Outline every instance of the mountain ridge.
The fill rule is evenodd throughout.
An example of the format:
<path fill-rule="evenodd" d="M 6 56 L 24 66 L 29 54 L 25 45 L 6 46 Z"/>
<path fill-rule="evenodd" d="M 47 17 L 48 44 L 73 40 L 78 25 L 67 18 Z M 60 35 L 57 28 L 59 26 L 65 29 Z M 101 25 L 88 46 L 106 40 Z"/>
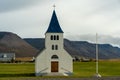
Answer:
<path fill-rule="evenodd" d="M 0 32 L 0 53 L 15 53 L 16 55 L 16 57 L 33 57 L 34 55 L 35 54 L 36 54 L 38 50 L 37 49 L 33 47 L 21 38 L 16 34 L 9 32 Z"/>
<path fill-rule="evenodd" d="M 25 38 L 23 39 L 21 38 L 16 34 L 9 32 L 0 32 L 0 53 L 13 53 L 13 51 L 16 55 L 16 57 L 35 57 L 38 53 L 38 51 L 40 51 L 44 49 L 45 47 L 45 39 L 43 38 Z M 64 47 L 67 52 L 70 53 L 71 56 L 76 57 L 74 56 L 81 57 L 90 58 L 95 59 L 95 45 L 96 47 L 95 43 L 91 43 L 86 41 L 71 41 L 67 39 L 64 39 Z M 102 59 L 120 59 L 120 48 L 116 47 L 111 46 L 113 45 L 107 44 L 99 44 L 98 47 L 99 45 L 98 49 L 99 53 L 99 58 Z"/>
<path fill-rule="evenodd" d="M 67 39 L 64 39 L 64 47 L 66 51 L 70 53 L 70 55 L 75 56 L 77 56 L 89 58 L 94 58 L 95 60 L 96 54 L 96 44 L 94 43 L 90 43 L 86 41 L 71 41 Z M 107 44 L 98 44 L 99 48 L 99 58 L 102 59 L 116 59 L 120 58 L 120 48 L 116 47 L 111 46 L 113 45 Z M 45 39 L 43 38 L 31 38 L 33 39 L 29 38 L 24 38 L 24 40 L 39 50 L 42 50 L 45 46 L 44 47 Z M 35 40 L 39 41 L 37 42 L 37 44 Z"/>

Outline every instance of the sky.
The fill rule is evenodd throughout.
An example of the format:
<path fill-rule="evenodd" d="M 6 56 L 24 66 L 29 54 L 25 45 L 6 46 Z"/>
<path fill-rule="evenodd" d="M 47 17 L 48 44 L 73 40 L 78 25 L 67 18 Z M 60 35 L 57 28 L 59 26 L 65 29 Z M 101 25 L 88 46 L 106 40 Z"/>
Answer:
<path fill-rule="evenodd" d="M 0 0 L 0 31 L 12 32 L 18 35 L 22 38 L 43 38 L 46 36 L 44 35 L 49 25 L 53 10 L 54 10 L 53 6 L 55 3 L 56 7 L 55 10 L 57 11 L 56 12 L 60 25 L 64 32 L 64 37 L 70 40 L 85 41 L 95 43 L 95 38 L 97 32 L 98 36 L 98 42 L 102 44 L 111 44 L 114 46 L 119 46 L 120 48 L 120 0 Z"/>

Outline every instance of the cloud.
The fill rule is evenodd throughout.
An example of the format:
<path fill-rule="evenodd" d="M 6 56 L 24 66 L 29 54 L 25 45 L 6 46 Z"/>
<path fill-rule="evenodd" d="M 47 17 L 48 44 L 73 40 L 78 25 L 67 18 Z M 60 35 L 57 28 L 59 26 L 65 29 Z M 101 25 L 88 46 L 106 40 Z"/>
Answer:
<path fill-rule="evenodd" d="M 19 10 L 19 9 L 29 7 L 35 5 L 39 3 L 41 3 L 45 0 L 0 0 L 0 12 L 6 12 L 10 11 Z"/>
<path fill-rule="evenodd" d="M 52 7 L 53 4 L 56 4 L 56 11 L 58 18 L 60 24 L 62 28 L 65 33 L 65 37 L 72 40 L 81 40 L 86 41 L 95 42 L 95 35 L 92 35 L 96 33 L 96 32 L 100 34 L 99 41 L 101 43 L 109 43 L 115 45 L 120 45 L 120 40 L 119 36 L 120 32 L 120 1 L 118 0 L 0 0 L 0 13 L 4 13 L 2 14 L 0 14 L 0 31 L 10 31 L 18 34 L 19 36 L 24 37 L 44 37 L 44 34 L 49 24 L 52 13 L 53 8 Z"/>
<path fill-rule="evenodd" d="M 101 44 L 110 44 L 114 46 L 120 47 L 120 37 L 113 37 L 112 35 L 110 36 L 111 35 L 106 35 L 98 34 L 98 43 Z M 92 35 L 94 34 L 84 34 L 84 35 L 70 36 L 69 37 L 70 40 L 76 40 L 74 39 L 82 41 L 87 41 L 92 43 L 96 43 L 96 34 Z"/>

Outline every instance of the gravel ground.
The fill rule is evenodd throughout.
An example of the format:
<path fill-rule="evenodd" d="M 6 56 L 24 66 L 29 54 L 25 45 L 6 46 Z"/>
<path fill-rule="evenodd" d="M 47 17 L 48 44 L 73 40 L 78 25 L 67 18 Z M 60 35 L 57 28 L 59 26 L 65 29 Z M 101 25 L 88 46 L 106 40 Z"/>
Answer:
<path fill-rule="evenodd" d="M 120 80 L 120 77 L 109 77 L 95 78 L 41 78 L 37 77 L 39 78 L 16 78 L 4 79 L 5 80 Z M 1 80 L 1 79 L 0 78 L 0 80 Z"/>

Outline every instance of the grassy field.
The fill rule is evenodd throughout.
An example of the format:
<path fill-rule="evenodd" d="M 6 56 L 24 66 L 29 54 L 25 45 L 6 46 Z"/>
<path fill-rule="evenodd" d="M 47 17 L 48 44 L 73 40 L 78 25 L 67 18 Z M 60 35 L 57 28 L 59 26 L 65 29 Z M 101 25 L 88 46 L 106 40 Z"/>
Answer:
<path fill-rule="evenodd" d="M 74 75 L 72 76 L 79 77 L 92 77 L 95 73 L 96 72 L 95 69 L 96 69 L 95 64 L 96 66 L 95 62 L 84 62 L 78 63 L 80 62 L 75 62 L 74 65 Z M 114 61 L 103 61 L 99 62 L 99 74 L 100 74 L 105 77 L 108 76 L 120 76 L 120 61 L 112 62 Z"/>
<path fill-rule="evenodd" d="M 34 76 L 34 64 L 26 63 L 28 64 L 10 64 L 6 63 L 8 64 L 0 64 L 0 77 L 30 77 Z"/>
<path fill-rule="evenodd" d="M 9 77 L 34 77 L 34 64 L 32 63 L 14 64 L 7 64 L 1 63 L 0 66 L 0 78 Z M 93 77 L 93 76 L 95 73 L 95 62 L 74 62 L 74 72 L 73 76 L 69 76 L 72 77 Z M 111 61 L 103 61 L 99 62 L 99 73 L 103 76 L 120 76 L 120 61 L 113 62 Z"/>

